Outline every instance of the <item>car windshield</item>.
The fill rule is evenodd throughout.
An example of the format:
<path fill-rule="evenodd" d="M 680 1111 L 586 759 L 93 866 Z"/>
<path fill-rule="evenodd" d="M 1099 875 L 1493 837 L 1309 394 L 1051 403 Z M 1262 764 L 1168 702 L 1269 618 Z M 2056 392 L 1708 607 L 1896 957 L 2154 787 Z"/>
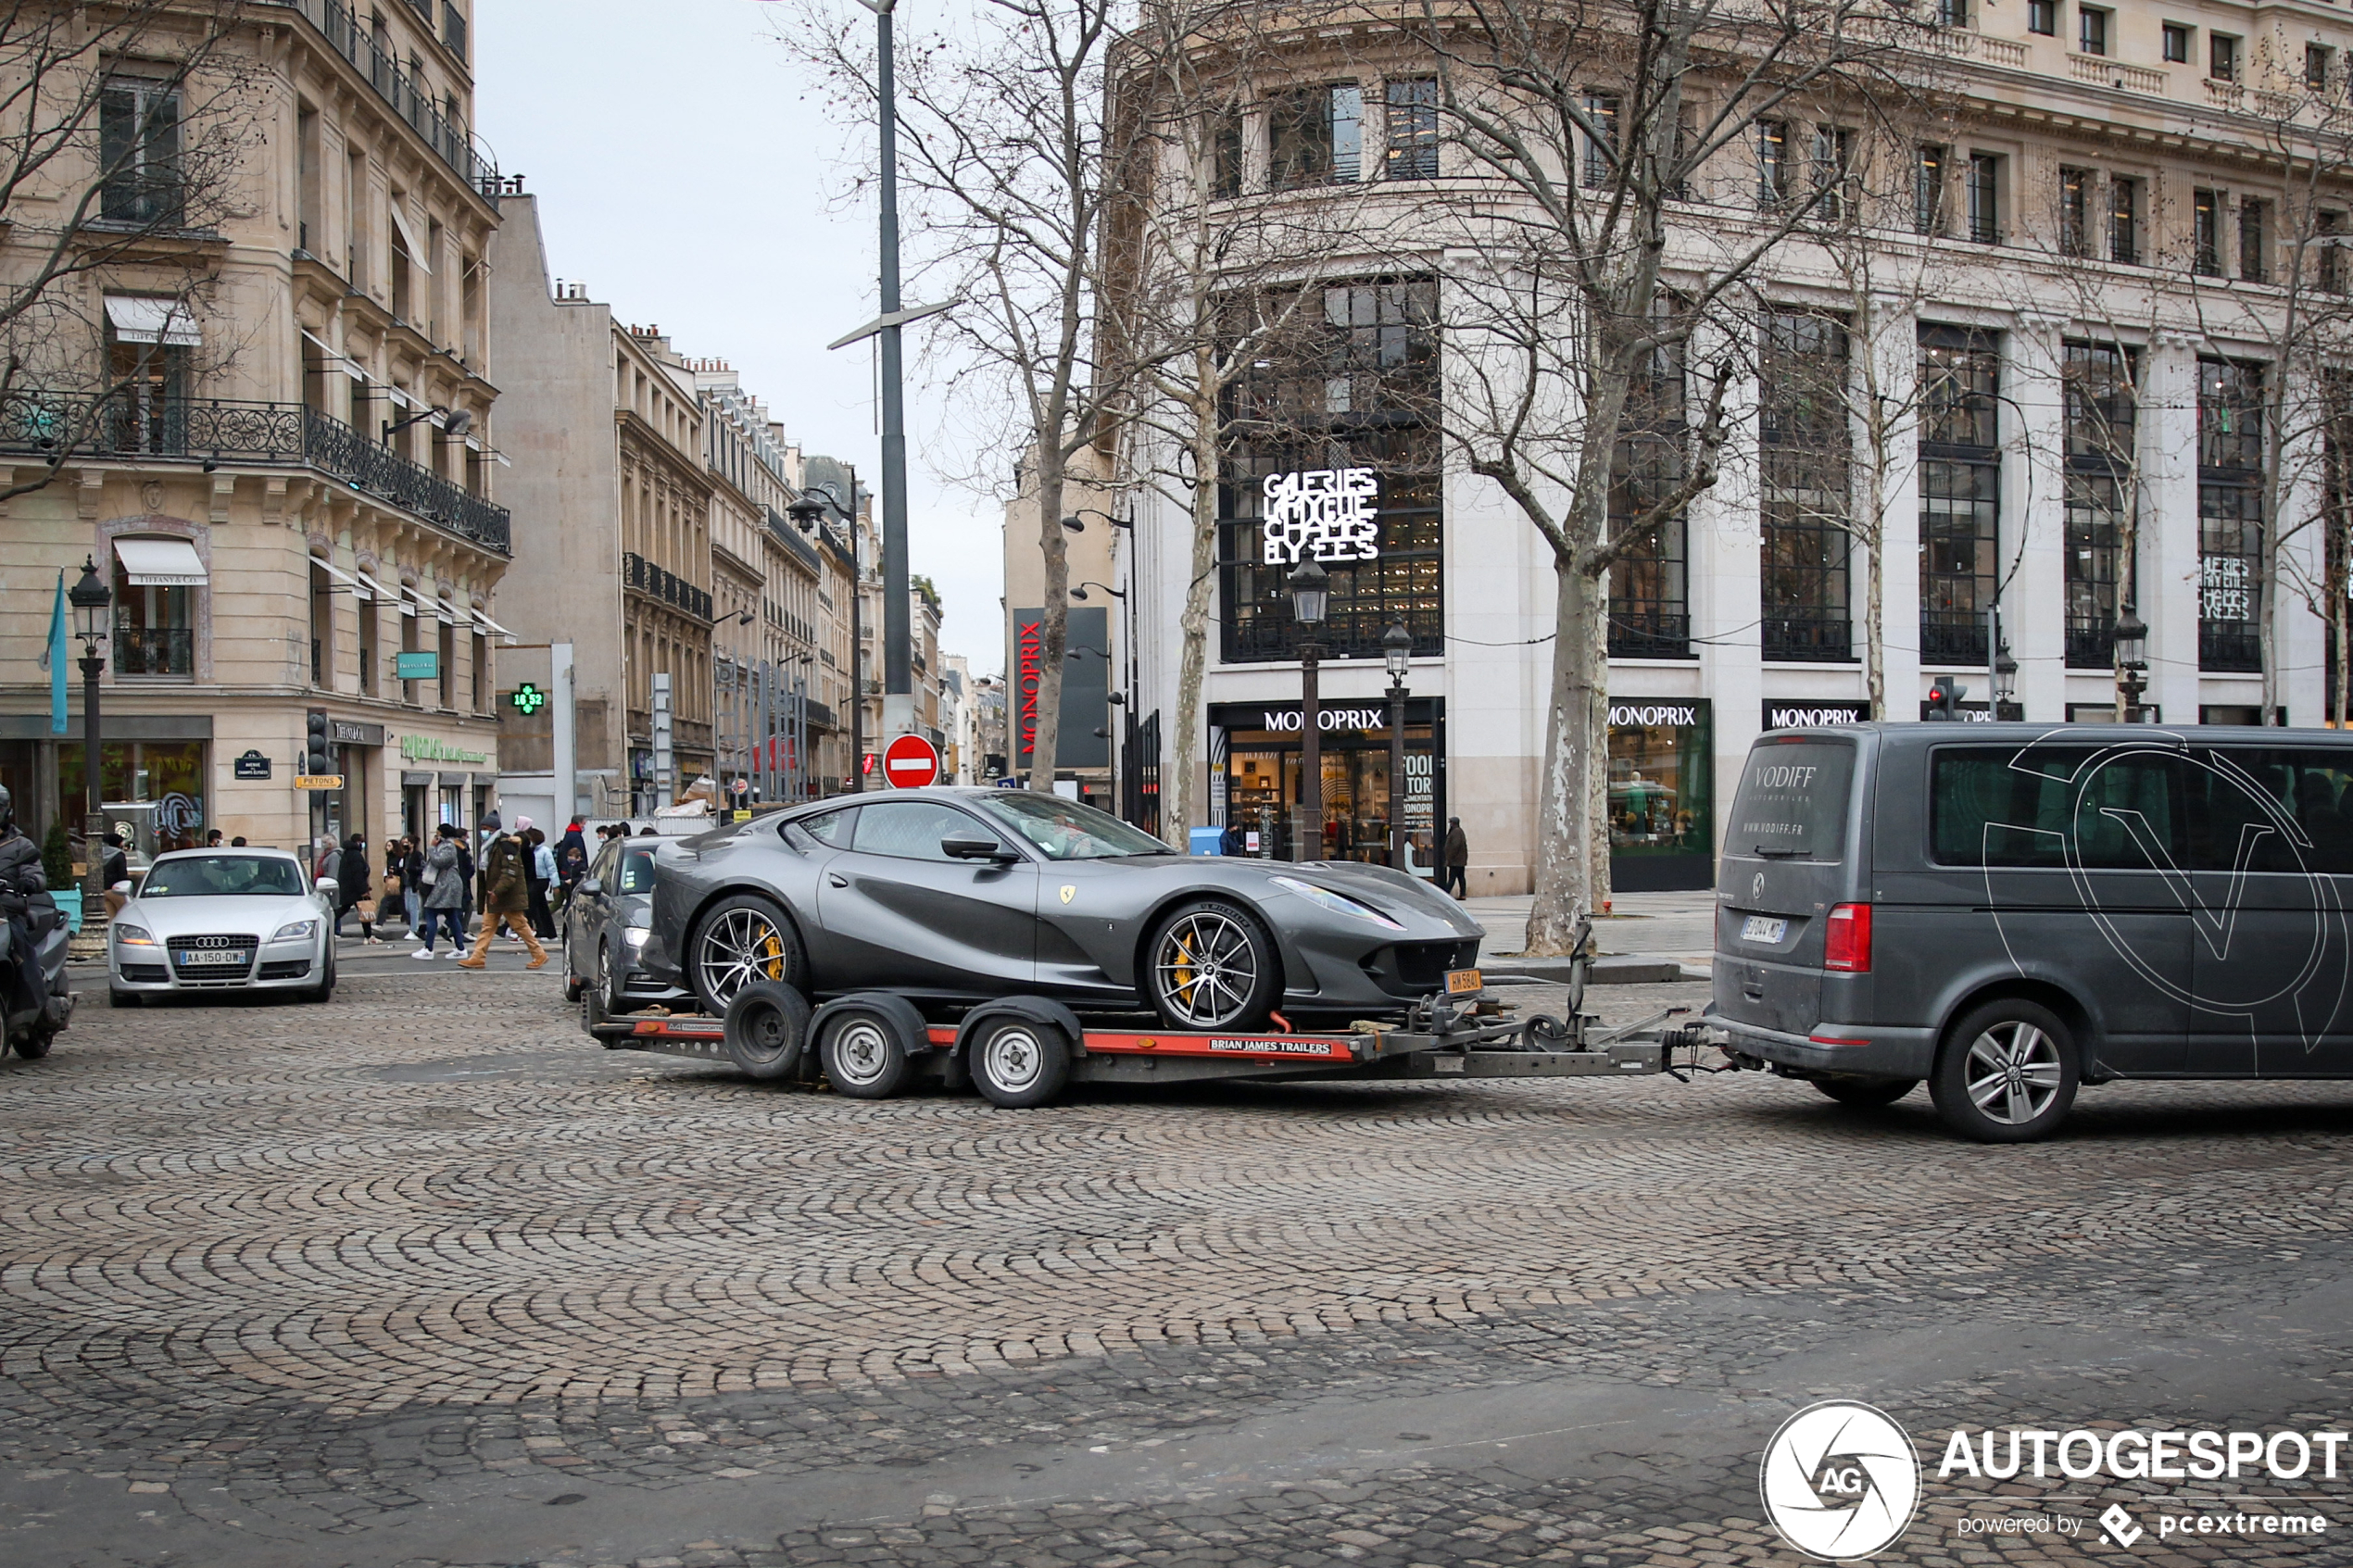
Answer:
<path fill-rule="evenodd" d="M 1171 854 L 1175 851 L 1161 841 L 1101 811 L 1061 797 L 1021 791 L 1006 791 L 985 797 L 976 801 L 983 812 L 1056 860 L 1065 860 Z"/>
<path fill-rule="evenodd" d="M 292 860 L 272 856 L 209 855 L 167 859 L 151 870 L 138 894 L 141 898 L 245 896 L 287 897 L 303 896 L 306 890 L 299 867 Z"/>

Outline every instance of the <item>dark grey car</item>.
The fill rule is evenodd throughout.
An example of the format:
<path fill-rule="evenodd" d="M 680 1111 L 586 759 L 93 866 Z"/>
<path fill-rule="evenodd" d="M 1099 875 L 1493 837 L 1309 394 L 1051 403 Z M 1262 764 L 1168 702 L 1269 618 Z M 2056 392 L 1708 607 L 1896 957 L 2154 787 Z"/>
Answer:
<path fill-rule="evenodd" d="M 648 974 L 639 960 L 650 929 L 656 842 L 633 839 L 608 840 L 564 906 L 561 933 L 567 1000 L 578 1000 L 584 989 L 598 987 L 607 1013 L 637 1010 L 653 1004 L 672 1005 L 689 1001 L 686 992 Z"/>
<path fill-rule="evenodd" d="M 1010 790 L 936 787 L 814 803 L 661 848 L 645 969 L 659 980 L 686 985 L 714 1012 L 753 979 L 781 980 L 818 996 L 884 987 L 950 1007 L 1012 994 L 1043 995 L 1094 1011 L 1153 1010 L 1169 1028 L 1238 1031 L 1260 1026 L 1273 1011 L 1361 1016 L 1396 1013 L 1475 960 L 1483 930 L 1445 893 L 1390 869 L 1340 862 L 1307 864 L 1185 855 L 1109 815 L 1058 797 Z"/>
<path fill-rule="evenodd" d="M 2079 1085 L 2137 1078 L 2353 1077 L 2353 949 L 2346 908 L 2353 881 L 2353 745 L 2333 731 L 1909 722 L 1765 734 L 1751 751 L 1733 806 L 1718 881 L 1713 1020 L 1736 1049 L 1853 1104 L 1888 1104 L 1926 1079 L 1946 1123 L 1972 1138 L 2014 1142 L 2049 1133 L 2068 1115 Z"/>

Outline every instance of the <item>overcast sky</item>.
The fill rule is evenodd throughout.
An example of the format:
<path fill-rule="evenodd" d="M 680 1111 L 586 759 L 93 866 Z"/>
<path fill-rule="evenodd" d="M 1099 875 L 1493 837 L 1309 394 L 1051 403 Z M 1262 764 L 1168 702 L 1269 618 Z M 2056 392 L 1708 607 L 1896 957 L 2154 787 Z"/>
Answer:
<path fill-rule="evenodd" d="M 839 209 L 828 198 L 842 183 L 843 135 L 872 132 L 837 125 L 771 35 L 783 9 L 753 0 L 485 0 L 476 8 L 478 132 L 503 169 L 538 195 L 552 271 L 610 305 L 621 322 L 661 326 L 682 354 L 726 358 L 805 449 L 854 462 L 864 483 L 876 484 L 879 466 L 871 357 L 863 347 L 827 353 L 824 345 L 875 314 L 875 210 L 868 204 Z M 925 447 L 936 449 L 940 410 L 922 384 L 910 381 L 911 570 L 932 578 L 944 598 L 943 646 L 984 673 L 1001 670 L 1000 509 L 969 491 L 942 483 L 925 465 Z M 844 12 L 865 15 L 853 0 L 838 0 Z"/>

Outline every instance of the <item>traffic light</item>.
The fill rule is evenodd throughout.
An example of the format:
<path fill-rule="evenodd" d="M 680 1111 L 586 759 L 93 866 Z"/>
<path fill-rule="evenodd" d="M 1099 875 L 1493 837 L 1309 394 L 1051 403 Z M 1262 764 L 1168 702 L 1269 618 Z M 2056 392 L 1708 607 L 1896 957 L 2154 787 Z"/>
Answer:
<path fill-rule="evenodd" d="M 1956 683 L 1950 676 L 1939 676 L 1933 682 L 1924 718 L 1931 721 L 1957 721 L 1959 717 L 1959 703 L 1968 687 Z"/>
<path fill-rule="evenodd" d="M 334 759 L 330 720 L 325 710 L 314 709 L 308 711 L 303 771 L 307 775 L 325 775 L 334 772 Z"/>

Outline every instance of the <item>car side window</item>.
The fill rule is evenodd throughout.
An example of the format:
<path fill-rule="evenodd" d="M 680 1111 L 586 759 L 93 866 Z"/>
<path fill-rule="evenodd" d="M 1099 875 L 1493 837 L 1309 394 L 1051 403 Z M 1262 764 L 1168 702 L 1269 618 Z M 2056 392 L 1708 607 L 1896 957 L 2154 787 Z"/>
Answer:
<path fill-rule="evenodd" d="M 2184 765 L 2182 757 L 2163 752 L 2041 746 L 2030 747 L 1940 747 L 1931 754 L 1930 793 L 1932 854 L 1938 864 L 2016 868 L 2078 866 L 2089 870 L 2148 871 L 2183 868 Z"/>
<path fill-rule="evenodd" d="M 2192 863 L 2200 871 L 2353 873 L 2353 750 L 2292 747 L 2215 746 L 2197 753 L 2200 797 L 2193 802 Z"/>
<path fill-rule="evenodd" d="M 949 859 L 939 847 L 944 837 L 995 837 L 964 813 L 932 801 L 907 800 L 872 803 L 861 809 L 853 846 L 858 852 L 941 862 Z"/>
<path fill-rule="evenodd" d="M 638 894 L 651 892 L 654 883 L 656 855 L 650 848 L 633 848 L 625 851 L 622 859 L 620 883 L 615 891 L 622 894 Z"/>
<path fill-rule="evenodd" d="M 859 808 L 851 807 L 799 820 L 790 824 L 828 847 L 846 848 L 849 847 L 851 832 L 859 813 Z"/>

